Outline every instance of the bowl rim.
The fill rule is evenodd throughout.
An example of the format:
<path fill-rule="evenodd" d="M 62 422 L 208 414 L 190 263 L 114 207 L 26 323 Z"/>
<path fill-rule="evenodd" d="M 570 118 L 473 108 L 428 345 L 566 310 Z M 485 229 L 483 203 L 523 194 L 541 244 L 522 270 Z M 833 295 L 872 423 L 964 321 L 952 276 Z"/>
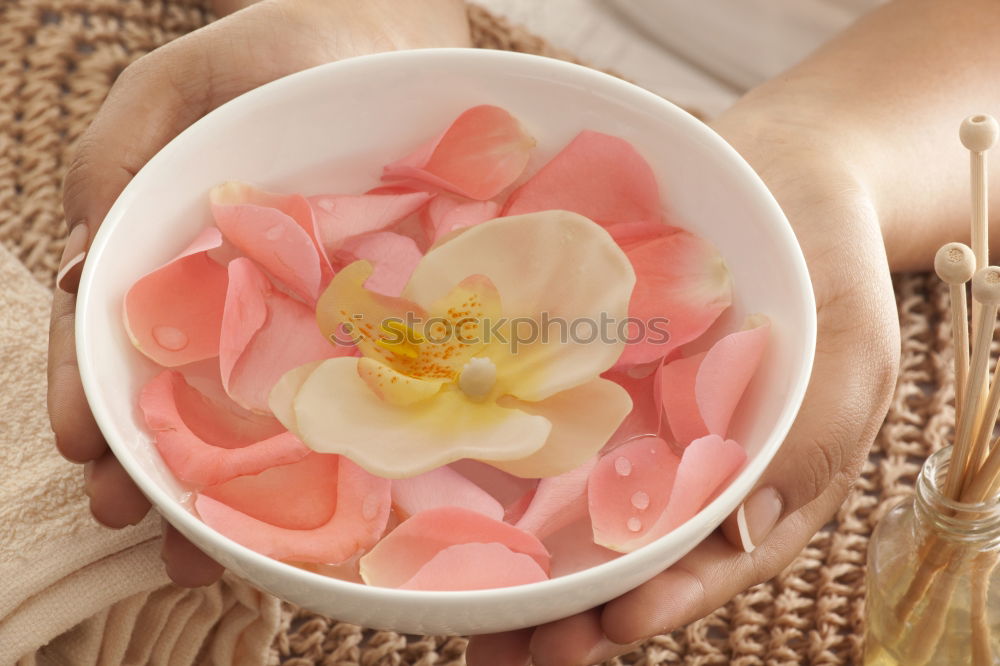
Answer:
<path fill-rule="evenodd" d="M 437 48 L 397 51 L 360 56 L 318 65 L 266 83 L 221 105 L 187 127 L 150 158 L 125 187 L 105 217 L 89 249 L 78 292 L 75 329 L 78 364 L 83 388 L 95 419 L 108 444 L 126 471 L 168 522 L 251 563 L 255 567 L 267 568 L 306 584 L 323 587 L 331 593 L 362 594 L 379 603 L 406 600 L 434 604 L 448 601 L 511 602 L 526 601 L 540 594 L 561 594 L 603 578 L 620 576 L 637 566 L 646 568 L 653 560 L 662 561 L 675 542 L 693 541 L 701 531 L 707 536 L 717 525 L 706 531 L 700 522 L 692 518 L 669 533 L 636 550 L 603 563 L 545 581 L 511 587 L 453 591 L 421 591 L 371 586 L 322 575 L 267 557 L 221 535 L 180 504 L 154 481 L 137 460 L 120 441 L 109 401 L 98 382 L 88 323 L 94 310 L 92 290 L 96 271 L 110 238 L 126 210 L 146 185 L 144 175 L 187 141 L 190 136 L 220 122 L 235 109 L 282 94 L 284 90 L 322 80 L 329 71 L 398 65 L 435 66 L 454 58 L 500 62 L 545 70 L 548 76 L 581 79 L 628 99 L 631 104 L 655 110 L 675 124 L 679 123 L 734 169 L 760 208 L 769 212 L 766 218 L 795 268 L 796 297 L 807 307 L 802 335 L 806 336 L 808 351 L 769 439 L 724 490 L 695 515 L 724 510 L 726 516 L 736 509 L 744 494 L 737 497 L 737 478 L 752 477 L 756 483 L 786 438 L 803 400 L 812 371 L 816 337 L 815 299 L 805 260 L 789 221 L 762 180 L 738 152 L 708 126 L 668 100 L 627 81 L 584 66 L 547 57 L 516 52 L 471 48 Z"/>

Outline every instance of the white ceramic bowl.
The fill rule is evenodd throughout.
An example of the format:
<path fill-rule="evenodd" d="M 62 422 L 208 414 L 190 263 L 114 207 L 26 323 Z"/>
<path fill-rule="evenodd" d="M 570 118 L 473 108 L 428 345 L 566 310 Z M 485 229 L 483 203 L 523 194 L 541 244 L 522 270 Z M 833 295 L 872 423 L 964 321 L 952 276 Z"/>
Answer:
<path fill-rule="evenodd" d="M 76 328 L 80 374 L 96 420 L 123 466 L 161 513 L 186 536 L 230 570 L 268 592 L 321 613 L 366 626 L 415 633 L 479 633 L 513 629 L 553 620 L 601 604 L 644 582 L 683 556 L 720 524 L 750 490 L 780 446 L 801 403 L 811 369 L 815 342 L 815 307 L 805 263 L 788 222 L 760 179 L 731 147 L 694 117 L 647 91 L 597 71 L 542 57 L 488 50 L 444 49 L 389 53 L 333 63 L 283 78 L 239 97 L 204 117 L 163 148 L 134 178 L 111 209 L 93 243 L 80 286 Z M 135 405 L 139 389 L 157 370 L 132 347 L 122 326 L 123 293 L 140 276 L 171 258 L 211 219 L 206 194 L 211 186 L 234 178 L 276 190 L 310 193 L 363 191 L 377 182 L 381 167 L 436 133 L 466 108 L 483 103 L 499 105 L 516 115 L 539 143 L 529 174 L 583 129 L 603 131 L 632 141 L 653 167 L 673 221 L 712 241 L 727 261 L 734 279 L 736 299 L 723 325 L 736 326 L 748 312 L 764 312 L 773 323 L 769 349 L 739 411 L 734 433 L 749 451 L 749 462 L 731 485 L 693 519 L 652 544 L 600 566 L 544 582 L 512 588 L 462 592 L 421 592 L 369 587 L 317 575 L 259 555 L 219 535 L 181 506 L 182 491 L 158 456 Z"/>

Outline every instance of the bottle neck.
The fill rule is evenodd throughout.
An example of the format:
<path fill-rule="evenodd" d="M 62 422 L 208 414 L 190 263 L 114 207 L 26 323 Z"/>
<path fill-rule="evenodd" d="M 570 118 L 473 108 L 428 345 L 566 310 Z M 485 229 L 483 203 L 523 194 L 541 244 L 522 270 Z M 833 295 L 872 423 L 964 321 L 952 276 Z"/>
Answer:
<path fill-rule="evenodd" d="M 930 456 L 923 465 L 916 484 L 914 504 L 916 517 L 920 526 L 947 540 L 967 544 L 981 550 L 1000 549 L 1000 498 L 995 496 L 984 502 L 972 503 L 958 502 L 944 495 L 943 490 L 949 466 L 952 447 L 947 447 Z"/>

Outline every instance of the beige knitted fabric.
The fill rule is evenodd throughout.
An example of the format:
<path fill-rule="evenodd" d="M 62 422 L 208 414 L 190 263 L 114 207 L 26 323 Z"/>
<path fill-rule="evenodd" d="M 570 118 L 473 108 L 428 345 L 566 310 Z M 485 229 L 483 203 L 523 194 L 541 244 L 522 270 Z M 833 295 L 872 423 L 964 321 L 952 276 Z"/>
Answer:
<path fill-rule="evenodd" d="M 874 523 L 898 497 L 908 494 L 923 456 L 942 445 L 953 420 L 950 388 L 950 368 L 945 311 L 947 295 L 930 276 L 908 275 L 897 279 L 903 342 L 902 371 L 895 399 L 868 466 L 836 517 L 780 576 L 739 596 L 706 619 L 651 641 L 613 664 L 858 664 L 862 639 L 863 572 L 866 543 Z M 59 186 L 73 144 L 99 104 L 117 73 L 130 61 L 161 44 L 203 24 L 208 18 L 200 0 L 0 0 L 0 240 L 45 284 L 50 286 L 62 247 Z M 300 666 L 308 664 L 381 666 L 405 664 L 463 664 L 463 639 L 409 636 L 364 630 L 285 605 L 282 628 L 274 640 L 271 662 Z M 476 45 L 564 57 L 540 39 L 474 8 L 470 15 Z M 91 622 L 111 624 L 110 618 L 99 616 Z"/>

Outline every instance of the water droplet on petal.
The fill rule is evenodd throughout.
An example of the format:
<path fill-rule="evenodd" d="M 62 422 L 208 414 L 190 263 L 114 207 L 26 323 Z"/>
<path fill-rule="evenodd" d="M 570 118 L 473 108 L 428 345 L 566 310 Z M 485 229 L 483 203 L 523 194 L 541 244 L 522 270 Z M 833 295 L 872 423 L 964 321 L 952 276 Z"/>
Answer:
<path fill-rule="evenodd" d="M 185 348 L 188 344 L 189 340 L 188 336 L 181 330 L 175 327 L 169 326 L 157 326 L 152 329 L 152 335 L 157 344 L 163 348 L 170 351 L 178 351 Z"/>
<path fill-rule="evenodd" d="M 364 520 L 373 520 L 378 512 L 381 503 L 378 496 L 374 494 L 369 494 L 364 500 L 362 507 L 362 516 Z"/>
<path fill-rule="evenodd" d="M 645 491 L 636 491 L 631 497 L 631 502 L 632 506 L 641 511 L 647 509 L 650 503 L 650 497 Z"/>
<path fill-rule="evenodd" d="M 631 517 L 627 522 L 627 527 L 630 531 L 635 532 L 639 532 L 642 528 L 642 524 L 639 518 Z"/>
<path fill-rule="evenodd" d="M 272 241 L 278 240 L 284 233 L 284 229 L 280 225 L 275 225 L 268 229 L 265 234 L 265 239 Z"/>
<path fill-rule="evenodd" d="M 629 475 L 632 470 L 632 465 L 630 461 L 623 456 L 619 456 L 614 463 L 615 470 L 619 475 L 624 477 Z"/>

